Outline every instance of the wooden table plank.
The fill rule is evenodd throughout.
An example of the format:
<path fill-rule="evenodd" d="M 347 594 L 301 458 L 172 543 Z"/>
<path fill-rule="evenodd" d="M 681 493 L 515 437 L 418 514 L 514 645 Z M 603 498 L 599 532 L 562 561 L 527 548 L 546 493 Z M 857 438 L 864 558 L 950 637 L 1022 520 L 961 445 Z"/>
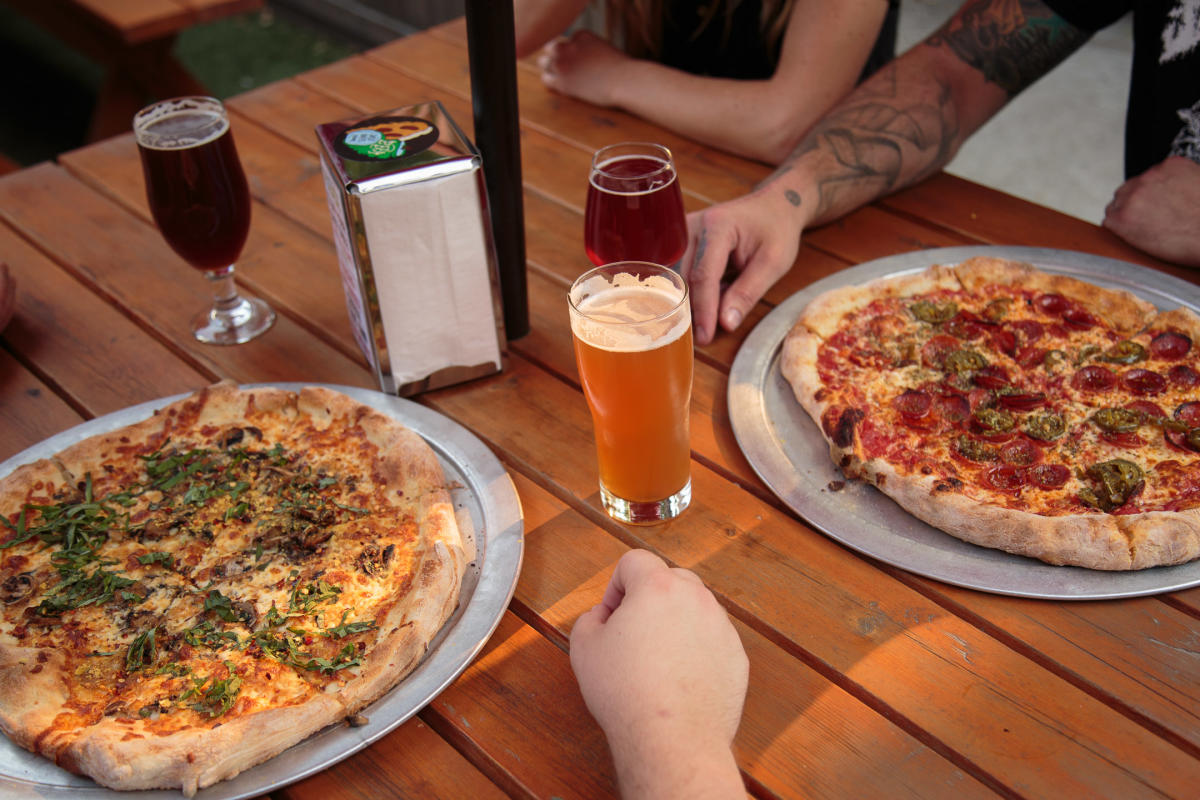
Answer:
<path fill-rule="evenodd" d="M 0 178 L 0 216 L 32 237 L 35 245 L 62 263 L 76 265 L 76 276 L 93 286 L 96 291 L 124 309 L 144 327 L 152 328 L 181 348 L 180 355 L 200 371 L 245 382 L 318 380 L 349 385 L 370 385 L 373 381 L 366 368 L 318 339 L 282 312 L 272 330 L 257 340 L 237 347 L 204 346 L 191 337 L 188 321 L 208 304 L 203 278 L 173 254 L 154 228 L 131 216 L 54 165 L 44 164 Z M 148 253 L 165 268 L 148 270 L 139 266 Z M 63 230 L 56 220 L 77 217 L 78 223 Z M 315 364 L 321 365 L 320 374 L 313 374 Z"/>
<path fill-rule="evenodd" d="M 686 520 L 646 529 L 625 528 L 606 519 L 599 505 L 586 409 L 575 392 L 514 359 L 507 377 L 490 380 L 480 387 L 449 389 L 427 396 L 435 408 L 467 425 L 515 460 L 514 465 L 559 497 L 584 499 L 583 513 L 631 545 L 648 546 L 680 565 L 695 569 L 706 582 L 731 602 L 734 614 L 774 641 L 788 642 L 860 691 L 868 692 L 885 709 L 928 733 L 942 748 L 958 750 L 985 775 L 997 781 L 1017 770 L 1028 776 L 1033 794 L 1135 791 L 1146 782 L 1174 793 L 1184 791 L 1182 782 L 1200 776 L 1200 765 L 1110 708 L 964 622 L 889 579 L 822 536 L 799 528 L 777 509 L 757 501 L 699 466 L 693 468 L 694 499 Z M 1123 751 L 1130 738 L 1146 740 L 1137 753 Z M 1027 775 L 1030 763 L 1037 763 L 1036 775 Z M 810 630 L 823 632 L 815 641 Z"/>
<path fill-rule="evenodd" d="M 958 231 L 971 231 L 971 235 L 986 243 L 1046 247 L 1084 252 L 1153 267 L 1193 282 L 1200 282 L 1200 271 L 1165 263 L 1129 245 L 1114 234 L 1089 223 L 1047 208 L 1038 207 L 1031 213 L 1031 203 L 998 191 L 976 186 L 963 179 L 943 173 L 884 200 L 882 206 Z"/>
<path fill-rule="evenodd" d="M 4 335 L 9 344 L 39 371 L 72 404 L 90 417 L 105 414 L 148 400 L 197 389 L 216 378 L 212 373 L 188 365 L 173 349 L 93 294 L 89 289 L 20 238 L 9 228 L 0 227 L 0 248 L 18 283 L 16 313 Z"/>
<path fill-rule="evenodd" d="M 75 6 L 87 12 L 102 26 L 130 46 L 177 33 L 197 24 L 257 9 L 263 6 L 262 0 L 68 0 L 66 5 Z"/>
<path fill-rule="evenodd" d="M 369 747 L 330 768 L 274 793 L 277 800 L 303 800 L 310 798 L 333 800 L 356 798 L 371 800 L 388 797 L 456 800 L 460 798 L 499 799 L 507 796 L 443 739 L 419 718 L 414 718 Z"/>
<path fill-rule="evenodd" d="M 31 372 L 8 352 L 0 347 L 0 462 L 5 460 L 55 434 L 83 421 L 83 417 L 58 396 L 56 392 Z M 10 335 L 7 328 L 3 336 Z"/>
<path fill-rule="evenodd" d="M 766 794 L 782 797 L 879 797 L 993 796 L 993 792 L 951 763 L 751 629 L 737 625 L 754 673 L 736 743 L 740 763 L 747 764 L 747 777 Z M 577 616 L 600 601 L 612 567 L 628 547 L 571 511 L 539 487 L 518 475 L 515 479 L 529 526 L 525 564 L 514 599 L 529 612 L 516 612 L 554 626 L 541 633 L 564 643 Z M 838 764 L 838 770 L 827 770 L 828 764 Z"/>
<path fill-rule="evenodd" d="M 277 311 L 290 309 L 295 322 L 365 368 L 366 361 L 353 337 L 344 301 L 337 259 L 331 239 L 331 228 L 322 193 L 315 196 L 322 205 L 320 221 L 325 224 L 319 232 L 282 214 L 275 205 L 247 166 L 253 196 L 260 201 L 254 204 L 249 238 L 237 265 L 237 282 L 268 301 Z M 135 213 L 150 226 L 152 222 L 132 135 L 113 139 L 62 155 L 59 160 L 78 178 Z M 197 291 L 195 312 L 203 305 L 205 285 L 186 264 L 171 253 L 169 270 L 182 280 L 189 281 Z M 247 122 L 238 129 L 254 132 L 254 144 L 275 149 L 285 145 L 296 158 L 305 159 L 302 152 L 268 134 L 260 126 Z M 301 180 L 304 189 L 288 183 L 281 191 L 313 194 L 312 186 Z M 318 212 L 314 201 L 309 222 L 315 225 Z M 302 282 L 294 278 L 301 273 L 307 276 Z"/>

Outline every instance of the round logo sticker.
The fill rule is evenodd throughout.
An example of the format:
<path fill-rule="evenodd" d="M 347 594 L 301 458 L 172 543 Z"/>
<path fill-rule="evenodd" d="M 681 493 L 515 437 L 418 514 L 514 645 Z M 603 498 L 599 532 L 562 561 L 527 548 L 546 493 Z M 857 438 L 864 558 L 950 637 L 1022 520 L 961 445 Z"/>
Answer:
<path fill-rule="evenodd" d="M 426 150 L 438 140 L 439 134 L 437 127 L 427 120 L 416 117 L 405 116 L 401 117 L 376 117 L 357 123 L 338 136 L 334 144 L 335 151 L 343 158 L 356 161 L 375 162 L 411 156 Z"/>

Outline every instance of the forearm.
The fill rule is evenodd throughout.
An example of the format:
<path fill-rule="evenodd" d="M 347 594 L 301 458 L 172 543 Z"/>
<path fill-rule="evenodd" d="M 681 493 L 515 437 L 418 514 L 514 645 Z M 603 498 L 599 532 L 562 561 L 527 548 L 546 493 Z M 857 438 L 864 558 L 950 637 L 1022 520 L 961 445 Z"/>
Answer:
<path fill-rule="evenodd" d="M 636 742 L 627 735 L 610 740 L 621 797 L 625 800 L 744 800 L 746 793 L 737 764 L 729 747 L 718 744 L 708 746 L 700 744 L 688 737 Z"/>
<path fill-rule="evenodd" d="M 1056 16 L 1038 0 L 1020 0 L 1016 3 L 978 0 L 965 6 L 936 32 L 887 66 L 838 104 L 808 133 L 785 163 L 763 185 L 764 189 L 787 193 L 788 201 L 801 206 L 805 226 L 831 221 L 864 204 L 912 184 L 946 166 L 963 142 L 1009 101 L 1084 43 L 1088 36 Z"/>
<path fill-rule="evenodd" d="M 649 61 L 629 59 L 612 78 L 612 105 L 701 143 L 765 163 L 776 164 L 788 153 L 799 132 L 806 131 L 837 98 L 825 84 L 786 86 L 787 100 L 779 95 L 785 87 L 775 86 L 769 81 L 736 80 L 697 76 Z"/>
<path fill-rule="evenodd" d="M 946 165 L 970 132 L 964 129 L 959 108 L 950 87 L 931 79 L 913 80 L 913 73 L 928 69 L 924 58 L 908 58 L 888 65 L 841 102 L 813 127 L 779 168 L 760 185 L 758 192 L 779 194 L 800 211 L 805 228 L 831 221 L 876 199 L 918 182 Z"/>

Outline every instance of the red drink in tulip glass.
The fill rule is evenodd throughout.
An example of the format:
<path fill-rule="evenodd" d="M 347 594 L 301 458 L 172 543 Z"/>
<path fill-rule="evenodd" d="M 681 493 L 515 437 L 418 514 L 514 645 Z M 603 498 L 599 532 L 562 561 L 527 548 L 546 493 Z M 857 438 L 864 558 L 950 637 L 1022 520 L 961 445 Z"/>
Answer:
<path fill-rule="evenodd" d="M 142 133 L 142 141 L 162 141 L 160 146 L 139 145 L 149 205 L 160 231 L 173 250 L 195 268 L 205 270 L 223 269 L 235 263 L 243 247 L 249 231 L 251 202 L 247 182 L 235 149 L 227 118 L 208 110 L 188 109 L 164 117 L 147 126 Z M 193 134 L 182 143 L 177 134 Z"/>
<path fill-rule="evenodd" d="M 585 216 L 585 246 L 590 259 L 596 266 L 624 260 L 638 260 L 669 266 L 680 260 L 686 246 L 687 230 L 680 187 L 669 151 L 656 145 L 631 146 L 618 145 L 598 151 L 592 167 Z"/>

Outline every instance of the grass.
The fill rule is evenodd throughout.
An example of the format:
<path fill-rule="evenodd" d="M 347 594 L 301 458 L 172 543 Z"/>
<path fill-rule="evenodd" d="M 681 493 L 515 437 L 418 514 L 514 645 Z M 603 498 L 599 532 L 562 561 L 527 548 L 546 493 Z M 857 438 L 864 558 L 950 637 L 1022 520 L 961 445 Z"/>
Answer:
<path fill-rule="evenodd" d="M 175 52 L 180 62 L 216 96 L 222 99 L 352 55 L 362 48 L 286 19 L 266 10 L 190 28 L 179 36 Z"/>

